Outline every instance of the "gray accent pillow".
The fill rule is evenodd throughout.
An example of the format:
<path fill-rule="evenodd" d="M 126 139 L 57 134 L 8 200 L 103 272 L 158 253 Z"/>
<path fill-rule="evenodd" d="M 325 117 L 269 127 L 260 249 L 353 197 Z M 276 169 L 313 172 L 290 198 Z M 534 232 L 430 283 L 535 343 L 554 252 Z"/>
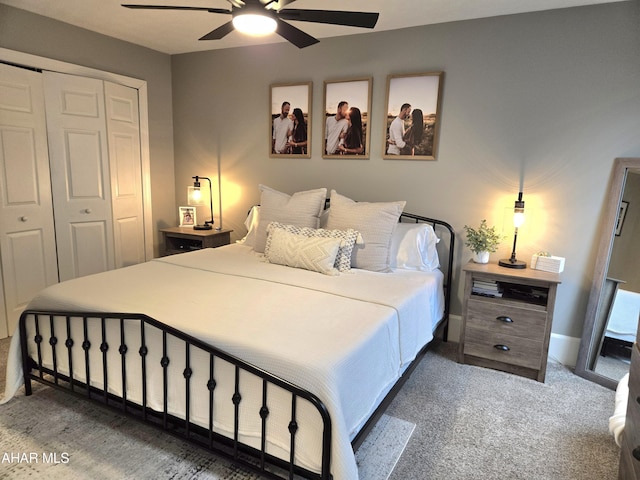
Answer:
<path fill-rule="evenodd" d="M 380 272 L 390 272 L 390 248 L 392 236 L 405 205 L 406 201 L 384 202 L 356 202 L 332 190 L 330 200 L 330 207 L 326 228 L 339 230 L 354 229 L 360 233 L 364 244 L 355 244 L 351 258 L 351 267 Z"/>
<path fill-rule="evenodd" d="M 259 184 L 261 194 L 259 219 L 254 246 L 255 252 L 264 253 L 267 237 L 267 227 L 272 221 L 304 227 L 317 228 L 319 224 L 319 218 L 324 208 L 327 192 L 326 188 L 299 192 L 289 195 Z"/>

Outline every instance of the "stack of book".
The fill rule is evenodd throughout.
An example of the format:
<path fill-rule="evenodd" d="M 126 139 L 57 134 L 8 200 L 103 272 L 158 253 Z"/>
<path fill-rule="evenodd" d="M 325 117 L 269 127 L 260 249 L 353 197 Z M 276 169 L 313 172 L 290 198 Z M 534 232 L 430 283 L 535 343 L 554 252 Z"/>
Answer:
<path fill-rule="evenodd" d="M 482 280 L 474 279 L 472 287 L 472 294 L 484 296 L 495 297 L 503 297 L 502 289 L 499 283 L 495 281 L 487 280 Z"/>

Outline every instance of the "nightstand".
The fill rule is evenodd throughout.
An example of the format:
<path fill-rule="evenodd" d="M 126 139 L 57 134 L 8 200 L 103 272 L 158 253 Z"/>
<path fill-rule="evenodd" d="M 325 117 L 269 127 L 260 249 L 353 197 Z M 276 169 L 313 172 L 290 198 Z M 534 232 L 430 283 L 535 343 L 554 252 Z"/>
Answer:
<path fill-rule="evenodd" d="M 511 269 L 492 264 L 479 264 L 471 262 L 462 268 L 465 276 L 462 325 L 458 353 L 458 362 L 500 370 L 544 382 L 545 377 L 550 336 L 557 288 L 561 278 L 558 274 L 531 269 Z"/>
<path fill-rule="evenodd" d="M 172 227 L 168 228 L 160 229 L 163 235 L 164 250 L 162 252 L 163 256 L 171 255 L 206 248 L 213 248 L 230 244 L 230 234 L 233 230 L 226 229 L 220 230 L 195 230 L 191 227 Z"/>

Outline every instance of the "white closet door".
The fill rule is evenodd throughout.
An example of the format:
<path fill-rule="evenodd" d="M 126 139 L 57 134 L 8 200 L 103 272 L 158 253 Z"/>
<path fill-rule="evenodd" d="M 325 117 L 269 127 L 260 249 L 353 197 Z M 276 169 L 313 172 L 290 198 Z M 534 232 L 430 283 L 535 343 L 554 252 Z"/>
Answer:
<path fill-rule="evenodd" d="M 0 64 L 0 247 L 1 269 L 0 290 L 4 291 L 4 307 L 0 313 L 0 339 L 13 334 L 21 312 L 36 293 L 43 288 L 58 281 L 54 228 L 46 131 L 45 108 L 41 75 L 37 72 Z"/>
<path fill-rule="evenodd" d="M 109 165 L 105 116 L 103 82 L 99 80 L 43 71 L 47 125 L 59 272 L 61 281 L 113 269 L 115 265 Z"/>
<path fill-rule="evenodd" d="M 144 221 L 143 206 L 139 111 L 138 102 L 138 93 L 136 89 L 104 81 L 106 106 L 111 192 L 112 201 L 115 259 L 116 268 L 140 263 L 145 261 Z"/>

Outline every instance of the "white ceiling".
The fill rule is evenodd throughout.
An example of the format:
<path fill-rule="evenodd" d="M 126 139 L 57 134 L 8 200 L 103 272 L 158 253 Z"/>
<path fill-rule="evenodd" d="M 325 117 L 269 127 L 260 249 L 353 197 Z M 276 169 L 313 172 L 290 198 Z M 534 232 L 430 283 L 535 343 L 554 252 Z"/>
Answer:
<path fill-rule="evenodd" d="M 225 0 L 0 0 L 1 4 L 12 6 L 168 54 L 173 54 L 267 43 L 284 42 L 277 34 L 255 39 L 233 31 L 222 40 L 208 41 L 197 41 L 200 37 L 230 20 L 230 16 L 199 11 L 163 11 L 133 10 L 121 7 L 121 3 L 132 3 L 156 5 L 186 5 L 199 7 L 230 8 L 230 4 Z M 374 31 L 382 31 L 429 24 L 586 5 L 617 2 L 622 0 L 297 0 L 286 8 L 339 10 L 380 12 L 380 17 Z M 350 27 L 325 25 L 302 22 L 290 22 L 316 38 L 366 33 L 372 30 Z"/>

